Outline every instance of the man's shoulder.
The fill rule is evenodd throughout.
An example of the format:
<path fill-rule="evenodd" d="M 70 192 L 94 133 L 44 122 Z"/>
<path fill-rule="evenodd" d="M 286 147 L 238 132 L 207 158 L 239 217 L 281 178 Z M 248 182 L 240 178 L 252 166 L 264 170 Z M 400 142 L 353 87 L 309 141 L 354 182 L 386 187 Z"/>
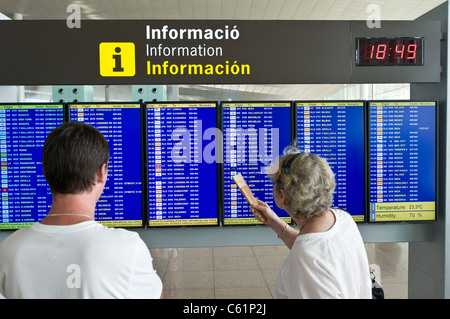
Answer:
<path fill-rule="evenodd" d="M 5 251 L 5 246 L 6 248 L 11 240 L 12 240 L 17 236 L 17 232 L 19 231 L 14 231 L 13 233 L 4 238 L 4 240 L 0 242 L 0 254 Z"/>
<path fill-rule="evenodd" d="M 136 232 L 120 228 L 107 227 L 101 224 L 97 223 L 92 229 L 90 232 L 95 236 L 114 239 L 118 241 L 132 241 L 134 242 L 140 238 L 138 234 Z"/>
<path fill-rule="evenodd" d="M 18 229 L 14 231 L 3 240 L 0 244 L 0 250 L 1 248 L 1 247 L 11 243 L 11 242 L 15 242 L 19 238 L 28 236 L 32 232 L 30 228 L 21 228 L 23 229 Z"/>
<path fill-rule="evenodd" d="M 106 263 L 110 262 L 119 264 L 123 262 L 129 263 L 134 257 L 137 251 L 144 245 L 140 237 L 136 232 L 120 228 L 116 228 L 106 227 L 102 225 L 97 225 L 91 232 L 86 233 L 86 237 L 78 243 L 79 247 L 86 248 L 85 253 L 92 257 L 97 257 Z"/>
<path fill-rule="evenodd" d="M 77 241 L 81 242 L 86 241 L 95 242 L 96 240 L 114 243 L 131 244 L 135 244 L 138 239 L 139 241 L 139 235 L 135 232 L 120 228 L 114 228 L 108 227 L 96 222 L 85 222 L 85 223 L 63 226 L 54 226 L 37 223 L 28 228 L 17 230 L 5 239 L 2 244 L 10 246 L 16 244 L 22 243 L 25 241 L 30 241 L 38 240 L 41 238 L 65 238 L 68 240 L 71 238 L 78 238 Z"/>

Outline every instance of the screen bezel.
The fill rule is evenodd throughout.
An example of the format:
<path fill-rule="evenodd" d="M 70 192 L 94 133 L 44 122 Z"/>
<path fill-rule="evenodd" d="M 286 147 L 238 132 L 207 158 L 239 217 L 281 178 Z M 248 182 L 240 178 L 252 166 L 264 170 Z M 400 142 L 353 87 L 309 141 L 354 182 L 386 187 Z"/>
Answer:
<path fill-rule="evenodd" d="M 145 152 L 144 156 L 146 183 L 147 198 L 146 199 L 145 224 L 147 228 L 157 228 L 161 229 L 168 228 L 187 228 L 185 227 L 194 228 L 211 227 L 215 228 L 221 225 L 221 215 L 222 211 L 220 206 L 221 200 L 220 196 L 221 192 L 221 183 L 219 171 L 220 171 L 220 164 L 217 160 L 217 152 L 216 155 L 216 179 L 217 183 L 216 187 L 217 191 L 216 215 L 217 221 L 215 224 L 189 224 L 157 225 L 150 225 L 149 210 L 148 177 L 148 128 L 147 121 L 148 107 L 149 105 L 170 104 L 168 105 L 181 104 L 215 104 L 215 114 L 216 128 L 219 128 L 219 125 L 222 125 L 221 118 L 219 112 L 219 101 L 148 101 L 144 103 L 144 126 L 143 126 L 145 142 Z M 216 135 L 216 153 L 218 149 L 218 146 L 222 147 L 222 141 L 218 140 Z"/>
<path fill-rule="evenodd" d="M 261 104 L 261 103 L 268 104 L 289 104 L 290 110 L 290 140 L 291 146 L 293 142 L 294 132 L 293 124 L 294 126 L 294 111 L 293 106 L 294 104 L 292 100 L 233 100 L 229 101 L 221 101 L 220 103 L 222 111 L 222 118 L 223 116 L 223 104 L 250 104 L 254 103 Z M 225 227 L 238 227 L 247 226 L 251 227 L 260 226 L 265 226 L 265 224 L 261 222 L 257 222 L 256 218 L 254 223 L 241 223 L 225 224 L 225 220 L 226 220 L 224 215 L 225 211 L 224 194 L 224 184 L 221 190 L 223 199 L 222 204 L 223 215 L 222 216 L 222 225 Z M 292 217 L 284 217 L 287 224 L 292 225 L 294 224 Z M 225 180 L 224 171 L 223 165 L 221 173 L 223 181 Z M 223 152 L 224 160 L 225 162 L 225 155 Z M 239 191 L 239 196 L 243 196 Z M 270 105 L 266 106 L 270 108 Z M 223 126 L 223 120 L 222 123 Z"/>
<path fill-rule="evenodd" d="M 32 105 L 41 106 L 61 106 L 63 113 L 63 120 L 61 124 L 66 122 L 67 121 L 66 112 L 66 104 L 62 102 L 52 102 L 48 103 L 42 102 L 16 102 L 18 103 L 10 102 L 2 102 L 1 101 L 0 106 L 34 106 Z M 40 222 L 40 220 L 36 220 L 38 221 L 27 223 L 6 223 L 0 222 L 0 225 L 6 225 L 6 224 L 15 226 L 6 228 L 0 227 L 0 231 L 16 230 L 30 227 L 33 223 Z M 42 164 L 41 167 L 42 169 Z"/>
<path fill-rule="evenodd" d="M 363 148 L 364 153 L 363 156 L 364 161 L 363 166 L 363 170 L 364 199 L 363 210 L 362 214 L 355 216 L 362 216 L 363 220 L 355 221 L 358 224 L 362 224 L 367 223 L 367 219 L 368 205 L 366 205 L 368 198 L 368 189 L 367 185 L 368 181 L 367 170 L 368 169 L 367 162 L 368 157 L 367 122 L 367 118 L 368 114 L 367 109 L 367 104 L 365 100 L 295 100 L 294 105 L 295 120 L 294 124 L 295 134 L 295 142 L 297 142 L 298 137 L 297 114 L 297 103 L 309 103 L 314 104 L 321 103 L 343 103 L 347 104 L 352 103 L 361 103 L 362 105 L 357 105 L 357 107 L 362 107 L 363 109 Z M 346 107 L 352 107 L 352 105 L 346 105 Z M 338 208 L 345 211 L 344 209 L 337 207 Z M 349 213 L 353 217 L 354 216 Z"/>
<path fill-rule="evenodd" d="M 367 224 L 399 224 L 404 223 L 421 224 L 432 223 L 438 221 L 439 203 L 439 183 L 438 179 L 439 175 L 439 167 L 438 163 L 439 157 L 439 151 L 438 147 L 439 143 L 439 139 L 438 116 L 439 102 L 436 100 L 372 100 L 367 102 L 367 125 L 367 146 L 368 144 L 367 153 L 368 157 L 366 162 L 370 161 L 370 107 L 371 103 L 434 103 L 435 109 L 434 113 L 435 125 L 435 143 L 434 144 L 435 150 L 435 219 L 425 220 L 404 220 L 382 221 L 371 221 L 370 214 L 370 163 L 368 163 L 367 173 L 368 177 L 367 188 L 368 193 L 367 204 Z"/>
<path fill-rule="evenodd" d="M 111 106 L 112 109 L 114 105 L 139 105 L 139 114 L 140 118 L 139 123 L 141 125 L 140 129 L 141 143 L 141 147 L 142 147 L 142 137 L 143 132 L 142 123 L 142 114 L 143 104 L 140 102 L 119 102 L 113 101 L 115 102 L 70 102 L 66 103 L 67 107 L 67 122 L 71 122 L 70 119 L 70 110 L 72 106 L 74 107 L 78 105 L 82 105 L 94 107 L 96 105 L 107 106 L 105 105 Z M 146 149 L 141 148 L 141 187 L 142 200 L 141 225 L 129 225 L 117 223 L 117 225 L 109 225 L 106 227 L 117 228 L 134 229 L 138 228 L 142 228 L 145 226 L 144 219 L 145 203 L 145 199 L 144 178 L 145 177 L 142 153 Z M 102 221 L 95 221 L 102 224 Z"/>

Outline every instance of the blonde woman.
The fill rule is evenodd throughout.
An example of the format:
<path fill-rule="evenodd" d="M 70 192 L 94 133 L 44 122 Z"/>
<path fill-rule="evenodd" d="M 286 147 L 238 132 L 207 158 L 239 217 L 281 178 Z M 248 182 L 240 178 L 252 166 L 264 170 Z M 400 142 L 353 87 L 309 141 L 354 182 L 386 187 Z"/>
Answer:
<path fill-rule="evenodd" d="M 331 208 L 335 186 L 334 175 L 326 160 L 314 154 L 308 153 L 300 153 L 296 148 L 291 148 L 288 153 L 279 159 L 277 171 L 271 177 L 274 185 L 273 192 L 276 205 L 287 212 L 297 225 L 298 229 L 291 227 L 279 218 L 266 203 L 259 201 L 257 205 L 251 205 L 251 211 L 262 221 L 258 212 L 262 212 L 266 218 L 264 223 L 273 229 L 278 236 L 287 246 L 291 251 L 282 266 L 275 283 L 275 288 L 278 298 L 371 298 L 371 284 L 368 260 L 362 238 L 356 225 L 351 216 L 343 210 Z"/>

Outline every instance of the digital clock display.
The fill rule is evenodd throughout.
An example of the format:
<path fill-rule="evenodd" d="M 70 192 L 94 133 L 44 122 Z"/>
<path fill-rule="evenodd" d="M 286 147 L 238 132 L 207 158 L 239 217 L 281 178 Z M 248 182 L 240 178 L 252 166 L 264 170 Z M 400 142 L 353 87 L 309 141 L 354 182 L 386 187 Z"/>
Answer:
<path fill-rule="evenodd" d="M 356 66 L 379 66 L 406 65 L 423 65 L 423 45 L 424 39 L 421 37 L 413 37 L 409 38 L 356 38 Z"/>

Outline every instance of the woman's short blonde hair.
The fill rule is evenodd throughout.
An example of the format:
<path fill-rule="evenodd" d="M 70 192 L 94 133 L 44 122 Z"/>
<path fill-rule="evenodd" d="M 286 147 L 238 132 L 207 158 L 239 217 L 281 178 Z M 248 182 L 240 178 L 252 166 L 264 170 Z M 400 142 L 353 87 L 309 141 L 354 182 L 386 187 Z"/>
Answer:
<path fill-rule="evenodd" d="M 287 210 L 295 217 L 301 217 L 308 219 L 321 215 L 331 207 L 333 199 L 333 194 L 335 187 L 335 177 L 326 159 L 321 158 L 315 154 L 309 153 L 302 153 L 295 147 L 288 147 L 278 161 L 278 168 L 275 173 L 269 175 L 275 185 L 276 192 L 283 189 L 286 197 L 285 205 Z"/>

